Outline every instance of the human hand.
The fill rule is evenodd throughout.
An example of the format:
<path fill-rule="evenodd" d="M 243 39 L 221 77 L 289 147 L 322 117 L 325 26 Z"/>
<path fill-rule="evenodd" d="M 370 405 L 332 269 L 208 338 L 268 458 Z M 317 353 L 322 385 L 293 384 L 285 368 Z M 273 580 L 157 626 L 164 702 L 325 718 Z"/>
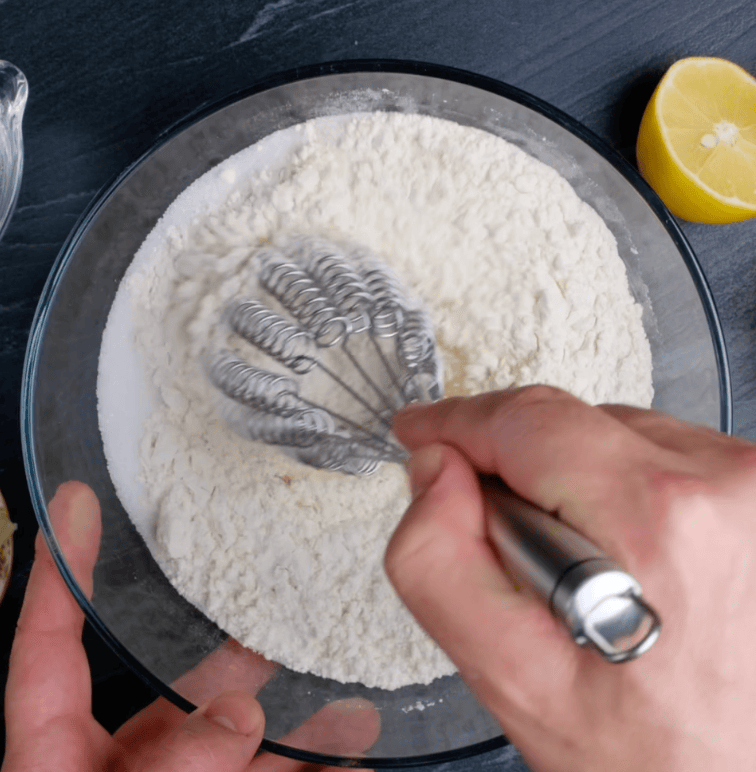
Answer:
<path fill-rule="evenodd" d="M 254 757 L 264 733 L 264 715 L 254 696 L 274 674 L 277 666 L 232 641 L 226 643 L 173 685 L 180 694 L 201 707 L 188 716 L 165 699 L 158 699 L 111 736 L 91 715 L 91 683 L 86 655 L 81 642 L 83 613 L 64 583 L 40 533 L 36 546 L 37 551 L 12 651 L 5 699 L 6 749 L 3 772 L 110 770 L 134 772 L 296 772 L 310 765 L 268 753 Z M 101 531 L 99 503 L 92 490 L 79 482 L 61 486 L 48 509 L 62 553 L 81 589 L 90 596 Z M 373 705 L 355 698 L 327 705 L 280 742 L 317 752 L 357 756 L 376 742 L 381 722 Z"/>
<path fill-rule="evenodd" d="M 641 771 L 753 770 L 756 766 L 752 724 L 756 709 L 756 658 L 752 655 L 756 631 L 756 515 L 756 446 L 655 412 L 619 406 L 590 407 L 560 390 L 532 387 L 408 408 L 395 418 L 394 433 L 413 453 L 408 469 L 414 498 L 385 555 L 387 573 L 411 611 L 453 659 L 463 677 L 493 714 L 535 772 Z M 477 474 L 496 473 L 519 495 L 557 515 L 597 544 L 642 583 L 645 597 L 660 612 L 664 625 L 659 642 L 638 660 L 616 665 L 577 645 L 532 592 L 515 590 L 488 541 Z"/>

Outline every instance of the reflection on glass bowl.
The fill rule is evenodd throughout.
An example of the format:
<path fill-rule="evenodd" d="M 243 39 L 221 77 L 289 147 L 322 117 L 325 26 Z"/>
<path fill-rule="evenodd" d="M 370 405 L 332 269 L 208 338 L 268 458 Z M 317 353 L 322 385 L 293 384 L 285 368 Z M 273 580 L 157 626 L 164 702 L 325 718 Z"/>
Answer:
<path fill-rule="evenodd" d="M 176 195 L 216 164 L 268 135 L 314 117 L 368 111 L 404 111 L 436 116 L 498 134 L 558 170 L 603 218 L 616 238 L 635 296 L 644 306 L 644 322 L 652 348 L 656 409 L 729 432 L 731 425 L 731 396 L 724 343 L 716 311 L 696 258 L 668 212 L 632 168 L 578 123 L 543 102 L 504 84 L 456 70 L 415 63 L 377 61 L 321 65 L 274 77 L 195 115 L 170 132 L 101 194 L 68 239 L 42 295 L 29 344 L 23 383 L 23 441 L 27 473 L 37 516 L 63 574 L 91 622 L 122 659 L 163 695 L 188 711 L 197 701 L 196 681 L 190 673 L 199 665 L 217 686 L 232 684 L 241 662 L 247 688 L 268 679 L 258 695 L 267 715 L 265 749 L 317 763 L 383 767 L 458 759 L 503 745 L 500 729 L 457 676 L 391 691 L 348 685 L 275 667 L 238 648 L 169 585 L 119 502 L 109 476 L 98 425 L 96 383 L 101 337 L 118 284 L 139 246 Z M 102 503 L 103 535 L 92 600 L 85 599 L 58 549 L 46 506 L 58 485 L 72 478 L 92 484 Z M 319 732 L 287 734 L 318 711 L 324 720 L 340 707 L 330 704 L 349 697 L 371 702 L 381 723 L 377 740 L 363 758 Z"/>

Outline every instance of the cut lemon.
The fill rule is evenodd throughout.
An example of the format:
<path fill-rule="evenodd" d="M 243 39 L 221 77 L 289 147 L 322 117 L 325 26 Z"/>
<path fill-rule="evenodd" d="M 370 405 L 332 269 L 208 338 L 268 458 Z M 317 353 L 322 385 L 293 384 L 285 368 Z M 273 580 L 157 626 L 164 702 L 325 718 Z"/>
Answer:
<path fill-rule="evenodd" d="M 657 87 L 643 115 L 636 148 L 638 165 L 642 175 L 674 214 L 686 220 L 703 223 L 728 223 L 756 217 L 756 79 L 736 64 L 717 58 L 686 58 L 675 63 L 666 73 Z"/>

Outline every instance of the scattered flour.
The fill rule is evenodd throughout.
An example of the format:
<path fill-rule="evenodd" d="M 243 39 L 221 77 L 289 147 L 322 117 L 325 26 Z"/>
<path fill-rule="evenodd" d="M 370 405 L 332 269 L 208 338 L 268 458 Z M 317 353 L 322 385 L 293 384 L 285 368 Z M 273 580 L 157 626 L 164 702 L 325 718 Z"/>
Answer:
<path fill-rule="evenodd" d="M 146 493 L 149 517 L 133 517 L 162 568 L 179 591 L 240 642 L 289 667 L 341 681 L 390 688 L 426 682 L 454 671 L 453 665 L 410 617 L 386 579 L 381 565 L 386 543 L 409 501 L 403 470 L 387 464 L 371 478 L 356 478 L 302 467 L 271 448 L 247 443 L 229 431 L 217 414 L 215 394 L 200 369 L 199 358 L 228 298 L 255 293 L 254 247 L 282 236 L 308 234 L 369 246 L 429 308 L 445 362 L 447 395 L 538 382 L 564 387 L 589 402 L 616 401 L 648 406 L 652 397 L 650 349 L 612 235 L 600 218 L 557 173 L 510 144 L 487 133 L 437 119 L 394 113 L 315 120 L 269 139 L 279 148 L 275 158 L 260 164 L 258 145 L 226 161 L 180 196 L 144 244 L 120 288 L 116 303 L 131 305 L 137 349 L 155 401 L 141 440 L 139 481 Z M 115 480 L 127 508 L 133 481 Z M 99 390 L 108 381 L 102 354 Z M 105 442 L 112 469 L 115 443 Z"/>

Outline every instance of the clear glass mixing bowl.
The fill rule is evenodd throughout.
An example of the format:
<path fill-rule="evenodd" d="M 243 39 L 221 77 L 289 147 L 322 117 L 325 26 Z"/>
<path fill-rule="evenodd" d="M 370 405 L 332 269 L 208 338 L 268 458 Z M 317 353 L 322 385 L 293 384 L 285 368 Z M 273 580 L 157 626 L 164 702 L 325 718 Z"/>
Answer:
<path fill-rule="evenodd" d="M 317 116 L 386 109 L 428 114 L 483 129 L 511 141 L 559 171 L 602 216 L 617 240 L 634 292 L 645 308 L 644 320 L 652 348 L 657 409 L 730 432 L 731 399 L 724 341 L 711 295 L 688 243 L 661 202 L 628 164 L 577 122 L 536 98 L 503 84 L 460 71 L 413 63 L 373 61 L 315 66 L 273 78 L 190 117 L 168 133 L 100 195 L 71 234 L 56 263 L 42 295 L 30 339 L 24 374 L 22 416 L 24 453 L 29 484 L 38 519 L 62 573 L 93 626 L 134 671 L 178 706 L 190 711 L 198 698 L 197 673 L 212 687 L 252 686 L 264 666 L 249 655 L 239 671 L 237 654 L 221 632 L 172 588 L 151 556 L 119 502 L 109 476 L 98 426 L 96 381 L 101 336 L 118 284 L 138 247 L 171 202 L 188 185 L 219 162 L 273 132 Z M 268 719 L 264 748 L 317 763 L 380 767 L 437 762 L 479 753 L 505 743 L 498 726 L 457 677 L 442 678 L 428 685 L 389 691 L 342 684 L 280 668 L 258 694 Z M 103 533 L 92 600 L 86 600 L 59 547 L 45 506 L 61 482 L 76 479 L 90 483 L 102 501 Z M 381 724 L 380 736 L 364 757 L 325 730 L 284 736 L 329 702 L 356 695 L 376 705 Z"/>

